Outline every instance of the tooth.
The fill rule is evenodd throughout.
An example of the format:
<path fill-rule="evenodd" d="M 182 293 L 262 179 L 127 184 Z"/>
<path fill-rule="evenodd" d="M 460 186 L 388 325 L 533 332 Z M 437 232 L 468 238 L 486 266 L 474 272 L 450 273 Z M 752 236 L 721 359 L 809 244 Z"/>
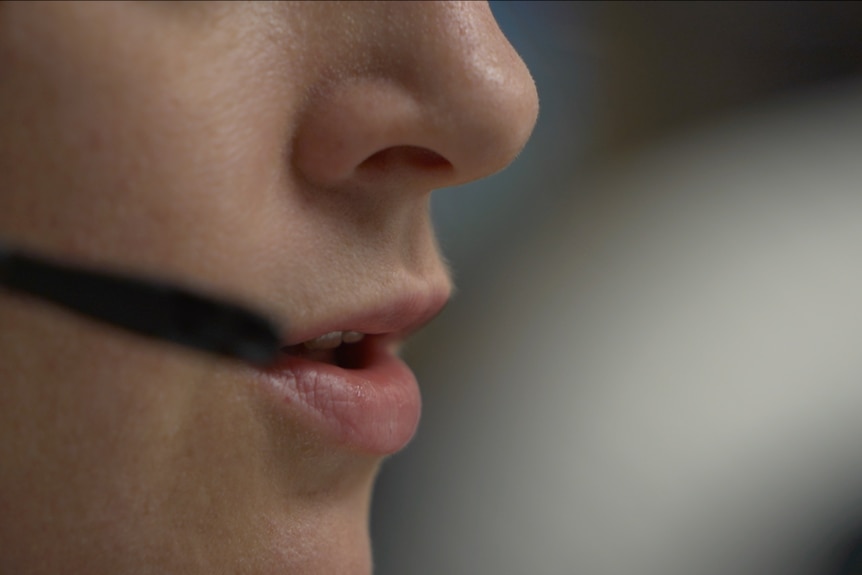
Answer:
<path fill-rule="evenodd" d="M 333 331 L 303 343 L 304 347 L 310 350 L 329 349 L 333 349 L 339 346 L 342 342 L 342 331 Z"/>
<path fill-rule="evenodd" d="M 345 343 L 356 343 L 360 341 L 364 338 L 365 334 L 360 332 L 352 331 L 347 331 L 342 333 L 342 341 Z"/>

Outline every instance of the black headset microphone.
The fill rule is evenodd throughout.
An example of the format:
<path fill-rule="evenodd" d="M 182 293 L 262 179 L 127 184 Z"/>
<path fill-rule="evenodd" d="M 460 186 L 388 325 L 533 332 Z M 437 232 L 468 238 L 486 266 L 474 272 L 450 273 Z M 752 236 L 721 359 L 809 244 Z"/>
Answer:
<path fill-rule="evenodd" d="M 166 281 L 117 273 L 58 261 L 31 253 L 11 249 L 0 244 L 0 286 L 45 300 L 74 311 L 141 335 L 262 366 L 270 365 L 279 354 L 282 340 L 279 326 L 266 315 L 245 306 Z"/>

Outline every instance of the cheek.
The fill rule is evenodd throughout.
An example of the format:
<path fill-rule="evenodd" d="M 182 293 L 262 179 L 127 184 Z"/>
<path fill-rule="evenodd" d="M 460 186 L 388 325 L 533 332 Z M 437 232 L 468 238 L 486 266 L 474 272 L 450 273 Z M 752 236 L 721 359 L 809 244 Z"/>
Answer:
<path fill-rule="evenodd" d="M 0 182 L 5 192 L 0 200 L 0 228 L 6 237 L 63 256 L 127 266 L 133 261 L 136 269 L 225 284 L 225 269 L 249 274 L 259 252 L 277 226 L 279 193 L 286 161 L 285 139 L 296 102 L 267 84 L 266 58 L 252 41 L 237 51 L 230 37 L 184 31 L 149 38 L 135 26 L 103 26 L 127 34 L 129 38 L 83 38 L 52 36 L 50 22 L 29 25 L 36 41 L 0 47 L 0 63 L 11 82 L 0 85 Z M 106 58 L 106 44 L 122 51 Z"/>
<path fill-rule="evenodd" d="M 240 512 L 254 508 L 264 488 L 260 463 L 244 454 L 260 451 L 260 432 L 248 411 L 248 402 L 224 396 L 224 387 L 208 378 L 202 366 L 183 355 L 166 353 L 164 349 L 129 345 L 128 336 L 96 329 L 48 307 L 10 297 L 0 299 L 0 461 L 0 540 L 5 541 L 0 571 L 6 572 L 19 551 L 26 558 L 31 541 L 53 540 L 51 558 L 70 562 L 62 570 L 90 572 L 73 568 L 76 557 L 91 565 L 100 548 L 110 551 L 111 561 L 130 560 L 133 554 L 171 549 L 193 535 L 205 540 L 209 532 L 205 521 L 227 526 L 232 516 L 239 527 L 250 529 Z M 119 572 L 118 565 L 109 565 L 104 572 Z M 175 529 L 185 524 L 187 531 Z"/>
<path fill-rule="evenodd" d="M 193 376 L 190 369 L 167 356 L 158 358 L 147 349 L 140 351 L 128 345 L 130 336 L 96 328 L 72 315 L 28 299 L 5 295 L 0 302 L 0 400 L 4 479 L 32 477 L 29 487 L 49 487 L 56 483 L 104 484 L 99 475 L 131 466 L 136 459 L 146 459 L 146 443 L 156 447 L 185 416 L 193 386 L 176 384 Z M 28 468 L 41 469 L 39 473 L 27 472 Z"/>

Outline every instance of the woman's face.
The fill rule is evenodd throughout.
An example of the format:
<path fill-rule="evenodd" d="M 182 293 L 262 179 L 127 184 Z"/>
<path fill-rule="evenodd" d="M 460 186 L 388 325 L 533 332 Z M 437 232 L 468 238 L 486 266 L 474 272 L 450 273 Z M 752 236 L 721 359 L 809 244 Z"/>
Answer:
<path fill-rule="evenodd" d="M 427 211 L 430 190 L 483 177 L 506 166 L 521 149 L 534 124 L 538 103 L 529 74 L 497 28 L 486 4 L 473 2 L 49 3 L 0 3 L 0 241 L 81 263 L 168 278 L 266 308 L 289 327 L 284 344 L 290 347 L 277 367 L 264 371 L 135 337 L 23 296 L 0 292 L 0 572 L 21 573 L 368 573 L 371 565 L 366 519 L 372 483 L 381 458 L 403 447 L 415 431 L 420 406 L 415 382 L 389 350 L 441 308 L 450 293 L 449 277 L 435 245 Z M 359 344 L 311 351 L 300 343 L 336 330 L 369 333 Z"/>

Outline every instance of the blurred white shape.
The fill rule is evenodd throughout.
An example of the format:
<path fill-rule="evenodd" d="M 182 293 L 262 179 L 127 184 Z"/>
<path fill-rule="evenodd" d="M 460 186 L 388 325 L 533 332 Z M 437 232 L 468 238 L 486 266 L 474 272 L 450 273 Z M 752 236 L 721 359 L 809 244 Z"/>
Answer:
<path fill-rule="evenodd" d="M 402 550 L 416 561 L 410 573 L 637 575 L 798 574 L 834 575 L 825 566 L 830 552 L 854 521 L 862 522 L 862 85 L 845 85 L 734 117 L 731 121 L 652 150 L 580 186 L 569 212 L 521 250 L 483 302 L 476 302 L 458 337 L 444 343 L 420 370 L 421 381 L 432 396 L 421 435 L 434 438 L 436 454 L 420 461 L 414 495 L 424 499 L 414 510 L 417 540 Z M 444 421 L 435 419 L 434 402 L 457 402 Z M 447 396 L 433 388 L 445 381 Z"/>

